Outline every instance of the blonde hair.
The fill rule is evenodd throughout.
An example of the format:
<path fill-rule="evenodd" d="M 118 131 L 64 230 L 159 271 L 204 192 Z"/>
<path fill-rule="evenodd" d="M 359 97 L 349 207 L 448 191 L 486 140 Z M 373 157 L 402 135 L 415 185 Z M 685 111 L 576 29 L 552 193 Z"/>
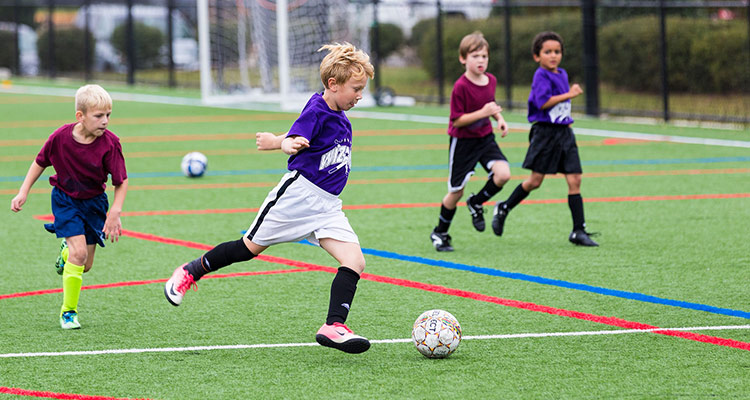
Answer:
<path fill-rule="evenodd" d="M 75 97 L 75 106 L 76 110 L 85 113 L 90 110 L 104 110 L 112 108 L 112 100 L 108 92 L 100 86 L 95 84 L 90 84 L 80 87 L 77 91 Z"/>
<path fill-rule="evenodd" d="M 459 55 L 462 59 L 466 59 L 469 53 L 479 50 L 483 48 L 486 48 L 489 54 L 489 44 L 480 31 L 476 31 L 463 37 L 460 43 L 459 48 Z"/>
<path fill-rule="evenodd" d="M 323 85 L 328 89 L 328 80 L 333 77 L 338 84 L 342 84 L 351 78 L 357 79 L 361 79 L 366 76 L 372 80 L 374 76 L 374 68 L 369 61 L 369 56 L 363 51 L 358 49 L 353 45 L 347 42 L 342 43 L 333 43 L 322 46 L 318 51 L 327 50 L 330 52 L 325 56 L 320 65 L 320 74 Z"/>

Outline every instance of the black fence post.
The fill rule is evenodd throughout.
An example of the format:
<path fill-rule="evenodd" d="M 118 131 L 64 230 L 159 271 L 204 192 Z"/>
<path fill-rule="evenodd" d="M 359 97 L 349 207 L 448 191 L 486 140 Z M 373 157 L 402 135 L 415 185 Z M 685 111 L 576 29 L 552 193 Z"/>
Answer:
<path fill-rule="evenodd" d="M 20 65 L 20 36 L 19 32 L 20 16 L 20 0 L 15 0 L 13 7 L 14 33 L 14 41 L 13 66 L 13 73 L 17 75 L 21 75 L 22 73 Z"/>
<path fill-rule="evenodd" d="M 91 80 L 92 76 L 92 69 L 91 48 L 92 44 L 90 38 L 91 33 L 90 26 L 90 14 L 91 4 L 90 0 L 84 0 L 83 4 L 85 8 L 84 21 L 84 56 L 85 80 L 87 81 Z"/>
<path fill-rule="evenodd" d="M 127 56 L 127 83 L 134 86 L 135 80 L 136 57 L 135 52 L 135 41 L 133 17 L 132 11 L 133 5 L 133 0 L 127 0 L 126 40 Z"/>
<path fill-rule="evenodd" d="M 374 89 L 376 94 L 380 86 L 380 42 L 379 33 L 378 6 L 379 0 L 373 0 L 373 14 L 372 37 L 372 41 L 371 41 L 373 48 L 371 50 L 374 56 L 373 59 L 373 65 L 376 72 L 374 78 Z"/>
<path fill-rule="evenodd" d="M 48 48 L 47 50 L 48 52 L 49 63 L 48 68 L 49 68 L 48 73 L 50 78 L 56 78 L 56 67 L 55 46 L 54 23 L 53 19 L 55 4 L 55 0 L 49 0 L 48 5 Z"/>
<path fill-rule="evenodd" d="M 665 122 L 669 120 L 669 91 L 668 76 L 667 53 L 666 26 L 666 13 L 665 0 L 660 0 L 659 3 L 660 37 L 661 47 L 661 69 L 662 89 L 663 111 L 663 117 Z"/>
<path fill-rule="evenodd" d="M 437 10 L 436 25 L 437 43 L 436 56 L 437 68 L 438 90 L 439 104 L 441 105 L 445 104 L 444 89 L 444 79 L 443 56 L 443 46 L 442 23 L 442 9 L 440 0 L 436 0 Z"/>
<path fill-rule="evenodd" d="M 583 62 L 585 83 L 586 95 L 586 114 L 594 116 L 599 116 L 599 90 L 598 67 L 596 10 L 596 4 L 595 0 L 583 0 L 583 5 L 582 10 L 583 14 L 582 18 L 583 22 L 583 41 L 584 53 Z"/>
<path fill-rule="evenodd" d="M 510 0 L 504 0 L 504 6 L 505 52 L 505 71 L 506 93 L 506 106 L 509 111 L 513 108 L 512 93 L 512 62 L 511 39 L 511 13 Z"/>
<path fill-rule="evenodd" d="M 167 35 L 168 57 L 168 86 L 172 88 L 176 86 L 174 55 L 173 41 L 174 39 L 173 28 L 173 15 L 175 7 L 174 0 L 168 0 L 167 7 Z"/>

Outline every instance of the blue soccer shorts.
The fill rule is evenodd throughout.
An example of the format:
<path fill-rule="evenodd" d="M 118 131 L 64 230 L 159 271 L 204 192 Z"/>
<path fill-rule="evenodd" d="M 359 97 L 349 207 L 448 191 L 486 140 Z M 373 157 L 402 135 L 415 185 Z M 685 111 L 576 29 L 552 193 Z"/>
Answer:
<path fill-rule="evenodd" d="M 55 223 L 45 224 L 45 229 L 54 234 L 59 238 L 63 238 L 80 235 L 85 235 L 87 244 L 99 244 L 101 248 L 105 246 L 103 229 L 108 208 L 108 196 L 104 193 L 89 199 L 75 199 L 54 186 L 51 197 L 51 207 Z"/>

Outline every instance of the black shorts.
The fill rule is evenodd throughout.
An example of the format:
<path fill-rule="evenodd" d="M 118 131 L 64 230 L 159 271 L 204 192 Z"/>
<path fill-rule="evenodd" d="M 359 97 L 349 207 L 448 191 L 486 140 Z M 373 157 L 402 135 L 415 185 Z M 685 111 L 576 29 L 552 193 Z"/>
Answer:
<path fill-rule="evenodd" d="M 529 135 L 530 144 L 522 167 L 538 173 L 553 174 L 557 173 L 570 174 L 582 173 L 580 158 L 574 134 L 571 128 L 565 125 L 542 123 L 537 123 L 532 126 Z"/>
<path fill-rule="evenodd" d="M 449 192 L 455 192 L 461 190 L 466 185 L 473 174 L 477 163 L 480 163 L 485 170 L 491 175 L 491 167 L 495 161 L 508 161 L 497 144 L 494 133 L 481 138 L 458 138 L 450 137 L 449 145 Z"/>

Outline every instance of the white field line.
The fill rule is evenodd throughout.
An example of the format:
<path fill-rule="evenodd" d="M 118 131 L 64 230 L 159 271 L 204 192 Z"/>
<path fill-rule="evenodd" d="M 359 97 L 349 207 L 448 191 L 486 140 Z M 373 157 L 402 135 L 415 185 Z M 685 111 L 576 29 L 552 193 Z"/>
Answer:
<path fill-rule="evenodd" d="M 227 345 L 199 346 L 180 347 L 120 349 L 77 351 L 22 353 L 0 353 L 0 358 L 20 358 L 66 356 L 100 355 L 147 353 L 182 352 L 192 351 L 229 350 L 267 348 L 301 347 L 318 346 L 318 343 L 279 343 L 281 344 Z M 566 332 L 531 333 L 472 336 L 463 336 L 462 340 L 520 339 L 527 338 L 559 337 L 570 336 L 587 336 L 644 333 L 669 330 L 676 331 L 727 330 L 750 329 L 750 325 L 727 325 L 725 326 L 709 326 L 674 328 L 668 328 L 616 330 Z M 374 344 L 407 343 L 412 341 L 410 337 L 406 339 L 393 339 L 373 340 L 369 341 Z"/>
<path fill-rule="evenodd" d="M 750 148 L 750 141 L 729 140 L 652 134 L 624 131 L 617 131 L 583 128 L 575 128 L 574 130 L 577 134 L 605 137 L 702 145 L 730 147 Z M 249 104 L 245 103 L 233 105 L 210 106 L 202 104 L 202 99 L 118 92 L 109 92 L 113 99 L 118 100 L 177 105 L 203 106 L 216 108 L 239 109 L 262 111 L 282 111 L 275 110 L 273 105 L 258 103 Z M 449 118 L 438 116 L 425 116 L 372 111 L 354 111 L 346 112 L 349 117 L 396 121 L 406 121 L 447 125 Z M 74 97 L 76 89 L 47 87 L 23 86 L 11 86 L 9 87 L 0 87 L 0 93 L 33 94 L 40 95 Z M 526 123 L 508 123 L 509 127 L 520 129 L 529 129 L 530 125 Z"/>

